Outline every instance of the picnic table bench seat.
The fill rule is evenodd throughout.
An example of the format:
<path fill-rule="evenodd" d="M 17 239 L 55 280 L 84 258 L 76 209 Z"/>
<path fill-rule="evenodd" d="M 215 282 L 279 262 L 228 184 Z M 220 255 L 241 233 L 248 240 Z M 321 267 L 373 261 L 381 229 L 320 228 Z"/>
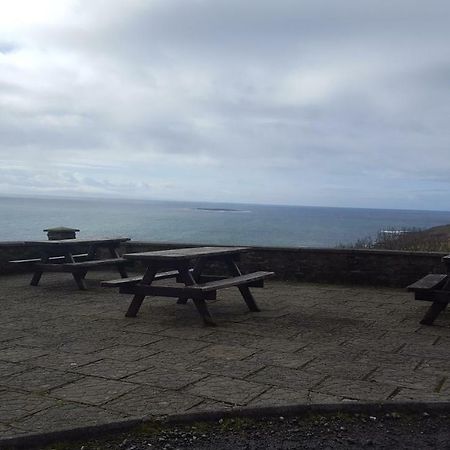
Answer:
<path fill-rule="evenodd" d="M 450 301 L 450 280 L 448 275 L 444 274 L 429 274 L 407 287 L 407 291 L 414 292 L 416 300 L 427 301 L 433 302 L 420 322 L 421 324 L 428 325 L 432 325 L 437 316 L 445 309 Z"/>
<path fill-rule="evenodd" d="M 13 260 L 9 261 L 10 264 L 32 264 L 41 262 L 41 258 L 29 258 L 31 259 Z M 52 256 L 54 257 L 49 257 L 49 262 L 58 262 L 58 261 L 62 262 L 65 260 L 65 256 Z M 72 255 L 75 261 L 84 259 L 88 257 L 88 253 L 80 253 L 82 254 L 78 254 Z"/>
<path fill-rule="evenodd" d="M 177 297 L 181 299 L 191 298 L 195 299 L 214 300 L 216 299 L 217 290 L 232 287 L 238 287 L 242 286 L 249 287 L 263 287 L 264 279 L 273 275 L 273 272 L 260 271 L 243 275 L 231 277 L 221 277 L 212 281 L 200 284 L 189 286 L 159 285 L 153 285 L 139 284 L 140 280 L 128 282 L 128 279 L 120 280 L 115 280 L 115 285 L 120 287 L 119 293 L 139 295 L 147 295 L 171 297 Z M 182 300 L 178 303 L 187 303 Z M 105 283 L 101 285 L 107 286 Z"/>
<path fill-rule="evenodd" d="M 234 277 L 219 276 L 213 275 L 202 275 L 198 278 L 200 284 L 190 287 L 189 291 L 196 292 L 206 292 L 211 290 L 215 290 L 238 285 L 245 284 L 251 287 L 263 287 L 263 280 L 268 277 L 273 275 L 273 272 L 261 271 Z M 101 286 L 106 287 L 123 287 L 135 285 L 141 282 L 144 276 L 139 276 L 103 281 L 101 282 Z M 172 271 L 162 272 L 155 274 L 154 281 L 172 278 L 179 278 L 179 273 L 176 269 Z M 190 269 L 191 274 L 194 269 Z"/>
<path fill-rule="evenodd" d="M 143 275 L 138 276 L 111 280 L 102 281 L 100 286 L 107 287 L 119 287 L 133 285 L 138 283 L 142 281 Z M 154 280 L 159 280 L 177 277 L 178 273 L 177 269 L 172 271 L 161 272 L 155 275 Z"/>
<path fill-rule="evenodd" d="M 108 259 L 101 259 L 78 262 L 69 263 L 65 262 L 53 264 L 39 262 L 35 264 L 37 268 L 43 271 L 62 272 L 72 272 L 75 270 L 80 270 L 89 269 L 97 267 L 113 265 L 124 265 L 127 261 L 123 258 L 112 258 Z"/>

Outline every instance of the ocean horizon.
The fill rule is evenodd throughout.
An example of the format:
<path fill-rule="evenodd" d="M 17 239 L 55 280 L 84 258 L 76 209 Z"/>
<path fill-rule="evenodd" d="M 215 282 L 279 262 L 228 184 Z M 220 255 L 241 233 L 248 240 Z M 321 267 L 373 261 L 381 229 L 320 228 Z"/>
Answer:
<path fill-rule="evenodd" d="M 82 230 L 77 234 L 79 238 L 117 236 L 124 236 L 135 240 L 198 244 L 266 246 L 273 247 L 331 247 L 354 244 L 358 239 L 376 238 L 378 232 L 384 230 L 423 229 L 450 223 L 450 211 L 435 211 L 304 206 L 271 205 L 127 199 L 119 199 L 19 197 L 0 197 L 0 241 L 17 241 L 35 239 L 47 239 L 43 229 L 60 226 L 72 227 Z"/>

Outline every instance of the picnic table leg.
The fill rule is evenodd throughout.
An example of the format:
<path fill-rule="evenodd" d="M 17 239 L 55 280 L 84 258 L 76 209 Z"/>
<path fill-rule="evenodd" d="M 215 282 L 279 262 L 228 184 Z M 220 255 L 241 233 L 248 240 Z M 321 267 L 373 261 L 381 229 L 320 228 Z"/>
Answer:
<path fill-rule="evenodd" d="M 32 286 L 38 286 L 40 280 L 43 273 L 43 271 L 39 270 L 35 270 L 31 281 L 30 284 Z"/>
<path fill-rule="evenodd" d="M 40 280 L 43 273 L 43 271 L 41 270 L 35 269 L 32 279 L 30 283 L 31 286 L 38 286 Z M 48 262 L 49 258 L 49 256 L 45 254 L 41 253 L 41 261 L 44 263 Z"/>
<path fill-rule="evenodd" d="M 205 325 L 210 326 L 217 326 L 213 319 L 207 307 L 205 300 L 202 298 L 193 298 L 194 304 L 198 312 L 202 318 Z M 187 265 L 179 268 L 179 272 L 181 280 L 183 281 L 186 286 L 191 286 L 197 283 L 196 282 L 193 276 L 189 270 L 189 266 Z M 181 300 L 179 298 L 178 302 Z"/>
<path fill-rule="evenodd" d="M 242 296 L 250 311 L 255 312 L 259 312 L 260 310 L 256 303 L 256 302 L 248 286 L 237 286 Z M 242 275 L 240 270 L 235 261 L 232 258 L 228 257 L 225 260 L 227 266 L 232 276 L 238 276 Z"/>
<path fill-rule="evenodd" d="M 87 286 L 86 286 L 84 278 L 86 275 L 86 271 L 82 271 L 84 272 L 72 272 L 73 277 L 77 285 L 80 290 L 87 290 Z"/>
<path fill-rule="evenodd" d="M 145 299 L 145 295 L 139 294 L 135 294 L 125 315 L 127 317 L 136 317 L 137 313 L 138 313 L 144 299 Z M 151 285 L 153 280 L 155 276 L 158 271 L 158 267 L 151 268 L 149 267 L 143 277 L 141 284 Z"/>
<path fill-rule="evenodd" d="M 198 280 L 201 274 L 202 273 L 206 263 L 206 259 L 200 258 L 197 262 L 194 267 L 192 273 L 192 277 L 196 283 Z M 179 297 L 177 301 L 177 304 L 186 304 L 189 299 L 189 297 Z"/>
<path fill-rule="evenodd" d="M 433 302 L 420 322 L 420 324 L 427 325 L 432 325 L 434 321 L 443 310 L 447 307 L 448 303 L 442 302 Z"/>
<path fill-rule="evenodd" d="M 122 279 L 123 278 L 128 278 L 128 275 L 123 264 L 117 264 L 117 268 Z M 117 247 L 111 246 L 109 248 L 110 253 L 113 258 L 120 258 L 120 256 L 116 248 Z"/>
<path fill-rule="evenodd" d="M 196 305 L 197 310 L 202 318 L 205 325 L 208 326 L 216 326 L 216 324 L 212 318 L 211 314 L 210 314 L 205 301 L 204 299 L 194 298 L 193 300 L 195 307 Z"/>
<path fill-rule="evenodd" d="M 84 278 L 86 275 L 87 271 L 76 271 L 71 273 L 77 285 L 80 290 L 87 290 L 87 287 L 85 283 Z M 65 255 L 65 262 L 68 263 L 74 263 L 75 261 L 71 252 L 67 249 L 66 248 Z"/>

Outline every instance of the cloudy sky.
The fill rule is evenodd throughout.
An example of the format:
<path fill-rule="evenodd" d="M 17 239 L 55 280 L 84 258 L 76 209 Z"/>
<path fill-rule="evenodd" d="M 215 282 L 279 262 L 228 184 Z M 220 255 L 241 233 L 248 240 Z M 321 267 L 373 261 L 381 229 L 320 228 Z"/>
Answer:
<path fill-rule="evenodd" d="M 0 0 L 0 195 L 69 195 L 337 206 L 436 209 L 450 210 L 450 6 L 449 0 L 13 0 Z"/>

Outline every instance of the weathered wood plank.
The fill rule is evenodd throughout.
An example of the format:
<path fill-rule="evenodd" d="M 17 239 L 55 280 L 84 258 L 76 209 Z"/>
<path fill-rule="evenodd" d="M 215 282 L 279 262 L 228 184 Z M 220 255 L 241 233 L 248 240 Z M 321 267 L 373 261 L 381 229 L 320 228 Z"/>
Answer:
<path fill-rule="evenodd" d="M 444 285 L 446 280 L 447 280 L 448 276 L 444 274 L 429 274 L 412 284 L 407 287 L 408 291 L 418 292 L 419 291 L 425 291 L 434 289 L 438 289 Z"/>
<path fill-rule="evenodd" d="M 204 258 L 230 254 L 238 254 L 249 250 L 245 247 L 200 247 L 198 248 L 186 248 L 136 253 L 130 253 L 123 255 L 125 259 L 144 261 L 174 261 L 187 260 L 200 257 Z"/>
<path fill-rule="evenodd" d="M 143 279 L 143 275 L 139 276 L 118 279 L 102 281 L 100 286 L 107 287 L 120 287 L 126 285 L 130 285 L 140 283 Z M 180 273 L 176 270 L 171 271 L 161 272 L 156 274 L 153 279 L 158 280 L 168 279 L 177 277 Z"/>
<path fill-rule="evenodd" d="M 42 261 L 41 258 L 36 258 L 32 259 L 16 260 L 9 261 L 9 263 L 16 264 L 38 263 Z M 59 261 L 63 262 L 65 260 L 65 256 L 55 256 L 53 257 L 49 257 L 49 261 L 53 262 L 57 262 Z M 87 258 L 88 254 L 87 253 L 84 253 L 80 254 L 73 255 L 74 260 L 80 259 Z"/>
<path fill-rule="evenodd" d="M 49 272 L 75 272 L 80 271 L 84 269 L 88 269 L 98 267 L 112 265 L 119 265 L 127 263 L 123 258 L 115 259 L 94 260 L 92 261 L 77 262 L 63 263 L 58 264 L 42 263 L 36 263 L 35 267 L 42 271 Z"/>
<path fill-rule="evenodd" d="M 199 284 L 193 286 L 189 286 L 185 287 L 186 295 L 190 296 L 191 292 L 193 294 L 196 292 L 207 292 L 212 290 L 216 290 L 234 286 L 247 285 L 248 283 L 258 281 L 274 275 L 275 272 L 259 271 L 248 274 L 236 276 L 219 280 L 213 281 L 207 283 Z"/>
<path fill-rule="evenodd" d="M 182 297 L 187 295 L 191 298 L 201 298 L 209 300 L 213 300 L 216 299 L 216 291 L 191 291 L 187 294 L 186 290 L 190 287 L 168 286 L 162 286 L 139 284 L 132 285 L 125 285 L 120 287 L 119 293 L 132 294 L 140 296 L 145 296 L 149 295 L 167 297 Z"/>

